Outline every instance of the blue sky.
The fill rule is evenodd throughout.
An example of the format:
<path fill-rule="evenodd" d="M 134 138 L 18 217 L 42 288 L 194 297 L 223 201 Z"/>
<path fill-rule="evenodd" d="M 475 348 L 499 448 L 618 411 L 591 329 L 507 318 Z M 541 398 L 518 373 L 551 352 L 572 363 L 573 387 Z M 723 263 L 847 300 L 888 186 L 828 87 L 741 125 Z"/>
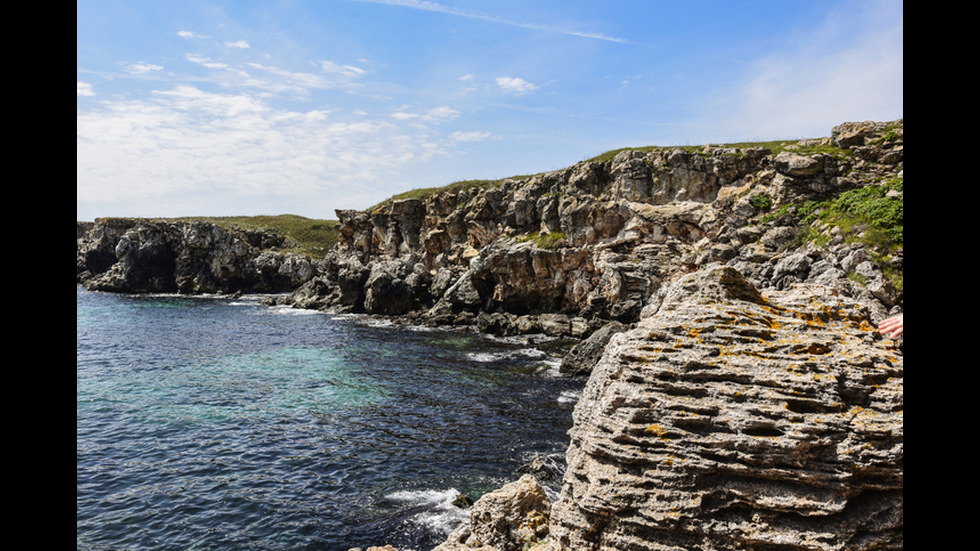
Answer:
<path fill-rule="evenodd" d="M 466 179 L 492 179 L 564 168 L 610 149 L 629 146 L 678 145 L 828 136 L 834 124 L 857 120 L 892 120 L 903 117 L 903 6 L 901 1 L 673 0 L 282 0 L 77 0 L 77 220 L 108 216 L 166 217 L 283 214 L 335 219 L 334 209 L 364 209 L 396 193 Z"/>

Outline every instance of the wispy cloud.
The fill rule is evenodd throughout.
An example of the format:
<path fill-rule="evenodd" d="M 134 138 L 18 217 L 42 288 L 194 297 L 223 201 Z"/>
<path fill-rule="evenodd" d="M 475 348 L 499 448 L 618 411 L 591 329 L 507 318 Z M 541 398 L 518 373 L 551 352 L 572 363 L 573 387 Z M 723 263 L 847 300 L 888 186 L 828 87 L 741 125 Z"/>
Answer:
<path fill-rule="evenodd" d="M 244 40 L 239 40 L 232 42 L 225 42 L 224 45 L 231 48 L 240 49 L 249 49 L 250 47 L 249 43 Z"/>
<path fill-rule="evenodd" d="M 163 67 L 158 65 L 141 62 L 137 63 L 129 64 L 126 68 L 127 72 L 134 74 L 142 74 L 163 70 Z"/>
<path fill-rule="evenodd" d="M 407 121 L 436 122 L 442 122 L 453 119 L 459 116 L 459 111 L 453 108 L 445 106 L 435 108 L 419 112 L 409 112 L 404 110 L 400 110 L 392 114 L 391 117 L 398 120 Z"/>
<path fill-rule="evenodd" d="M 486 140 L 492 136 L 492 134 L 488 132 L 476 131 L 470 131 L 466 132 L 462 131 L 457 131 L 450 134 L 450 139 L 457 142 L 473 142 Z"/>
<path fill-rule="evenodd" d="M 831 14 L 820 26 L 795 37 L 781 50 L 761 58 L 749 65 L 737 88 L 723 91 L 725 99 L 718 102 L 723 126 L 754 134 L 749 136 L 788 137 L 810 137 L 826 135 L 834 124 L 852 120 L 885 120 L 902 115 L 903 61 L 903 22 L 901 7 L 883 1 L 845 12 Z"/>
<path fill-rule="evenodd" d="M 506 76 L 504 77 L 497 77 L 496 82 L 499 89 L 507 93 L 519 95 L 531 92 L 539 87 L 519 77 L 512 77 Z"/>
<path fill-rule="evenodd" d="M 556 33 L 590 39 L 621 43 L 628 43 L 625 39 L 605 35 L 600 33 L 570 29 L 532 22 L 521 22 L 463 9 L 425 0 L 354 0 L 362 2 L 403 7 L 425 11 L 436 12 L 450 15 L 528 29 Z"/>
<path fill-rule="evenodd" d="M 77 81 L 77 96 L 94 96 L 95 94 L 92 85 L 88 83 Z"/>
<path fill-rule="evenodd" d="M 362 208 L 387 196 L 410 183 L 403 181 L 406 166 L 450 155 L 455 144 L 483 138 L 479 133 L 450 134 L 436 128 L 460 116 L 459 111 L 448 106 L 397 112 L 395 116 L 374 115 L 361 111 L 330 112 L 322 109 L 300 110 L 279 107 L 268 93 L 240 90 L 217 93 L 186 84 L 158 91 L 144 99 L 123 101 L 111 100 L 77 114 L 77 192 L 79 208 L 92 204 L 143 205 L 134 215 L 173 216 L 194 212 L 218 212 L 242 200 L 260 201 L 275 212 L 311 211 L 310 201 L 323 200 L 322 216 L 330 218 L 332 208 Z M 78 95 L 91 94 L 91 86 L 78 82 Z M 389 182 L 395 189 L 380 188 L 379 182 Z"/>

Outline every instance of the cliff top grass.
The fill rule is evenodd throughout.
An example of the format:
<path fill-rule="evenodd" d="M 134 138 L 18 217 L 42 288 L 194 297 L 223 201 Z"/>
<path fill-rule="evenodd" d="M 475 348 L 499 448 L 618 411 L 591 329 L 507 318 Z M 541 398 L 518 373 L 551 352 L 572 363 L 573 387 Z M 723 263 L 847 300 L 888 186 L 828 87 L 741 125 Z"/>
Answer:
<path fill-rule="evenodd" d="M 192 221 L 204 221 L 216 224 L 220 226 L 253 230 L 275 230 L 295 243 L 294 247 L 285 251 L 309 255 L 315 257 L 321 257 L 334 247 L 338 240 L 339 234 L 337 227 L 339 222 L 335 220 L 312 219 L 297 215 L 287 214 L 277 215 L 210 217 L 182 217 L 173 220 Z"/>
<path fill-rule="evenodd" d="M 507 179 L 526 180 L 533 175 L 519 175 L 507 178 L 495 179 L 483 179 L 465 180 L 457 181 L 441 187 L 417 188 L 391 197 L 367 209 L 367 212 L 374 213 L 381 209 L 383 209 L 395 201 L 409 199 L 422 199 L 435 193 L 447 191 L 461 191 L 478 188 L 496 187 L 501 185 Z"/>
<path fill-rule="evenodd" d="M 791 150 L 801 154 L 811 154 L 824 153 L 840 157 L 851 155 L 849 151 L 832 145 L 823 140 L 803 140 L 793 139 L 753 142 L 742 142 L 723 144 L 712 144 L 716 147 L 739 149 L 767 148 L 774 155 L 786 150 Z M 522 180 L 528 179 L 534 175 L 516 175 L 508 178 L 461 180 L 440 187 L 418 188 L 398 194 L 368 208 L 365 212 L 374 213 L 386 208 L 394 201 L 408 199 L 422 199 L 435 193 L 454 190 L 458 191 L 476 188 L 497 187 L 507 179 Z M 647 152 L 679 149 L 699 154 L 703 153 L 705 145 L 695 146 L 658 146 L 628 147 L 610 150 L 589 159 L 583 162 L 609 162 L 621 151 L 638 151 Z"/>
<path fill-rule="evenodd" d="M 779 140 L 752 142 L 740 142 L 720 144 L 710 144 L 714 147 L 732 149 L 745 149 L 764 148 L 769 150 L 773 156 L 783 151 L 790 150 L 804 155 L 811 154 L 824 153 L 835 156 L 847 156 L 851 154 L 848 150 L 840 148 L 823 140 L 805 140 L 793 139 L 791 140 Z M 625 151 L 638 151 L 645 152 L 664 151 L 676 149 L 699 154 L 703 153 L 706 145 L 686 145 L 682 146 L 660 146 L 626 147 L 608 151 L 586 160 L 586 162 L 609 162 L 619 153 Z"/>

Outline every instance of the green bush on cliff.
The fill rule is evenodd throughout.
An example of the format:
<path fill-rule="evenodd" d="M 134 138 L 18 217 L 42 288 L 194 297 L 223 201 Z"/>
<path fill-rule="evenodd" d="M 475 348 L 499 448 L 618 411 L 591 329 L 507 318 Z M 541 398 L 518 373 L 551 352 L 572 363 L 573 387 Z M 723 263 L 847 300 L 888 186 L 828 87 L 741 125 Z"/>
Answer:
<path fill-rule="evenodd" d="M 853 239 L 875 247 L 883 252 L 887 252 L 904 244 L 904 205 L 903 178 L 896 178 L 881 185 L 871 185 L 846 191 L 833 199 L 818 203 L 807 203 L 798 209 L 797 214 L 804 216 L 804 223 L 811 224 L 818 220 L 828 225 L 838 227 Z"/>
<path fill-rule="evenodd" d="M 544 249 L 550 249 L 560 244 L 567 238 L 567 234 L 563 232 L 555 232 L 545 233 L 535 232 L 523 236 L 517 237 L 516 240 L 521 243 L 526 242 L 532 242 L 538 247 Z"/>
<path fill-rule="evenodd" d="M 803 238 L 820 244 L 830 239 L 828 228 L 839 228 L 848 241 L 864 244 L 875 254 L 886 275 L 898 289 L 903 289 L 903 271 L 891 268 L 887 258 L 894 252 L 904 246 L 904 178 L 898 177 L 878 185 L 870 185 L 846 191 L 834 198 L 823 201 L 810 201 L 802 205 L 789 205 L 809 228 Z"/>

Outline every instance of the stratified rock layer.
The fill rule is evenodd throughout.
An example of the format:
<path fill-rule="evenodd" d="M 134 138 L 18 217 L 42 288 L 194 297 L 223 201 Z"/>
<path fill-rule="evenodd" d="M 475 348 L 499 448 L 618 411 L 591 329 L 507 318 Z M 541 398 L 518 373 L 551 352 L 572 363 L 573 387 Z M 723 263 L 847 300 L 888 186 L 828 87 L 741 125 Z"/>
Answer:
<path fill-rule="evenodd" d="M 315 268 L 310 258 L 304 255 L 275 251 L 270 249 L 289 246 L 284 237 L 272 231 L 233 229 L 202 221 L 175 221 L 140 219 L 103 218 L 91 223 L 77 223 L 77 282 L 91 290 L 130 293 L 273 293 L 291 291 L 312 278 Z"/>
<path fill-rule="evenodd" d="M 873 331 L 865 308 L 818 285 L 797 285 L 785 290 L 761 293 L 734 268 L 713 266 L 684 277 L 670 287 L 655 314 L 640 321 L 635 329 L 614 336 L 594 371 L 575 410 L 564 489 L 552 508 L 550 548 L 575 551 L 780 549 L 834 550 L 902 548 L 903 542 L 903 356 Z"/>
<path fill-rule="evenodd" d="M 903 121 L 848 123 L 834 128 L 830 138 L 801 141 L 776 151 L 761 147 L 738 148 L 707 146 L 698 149 L 666 148 L 620 151 L 609 160 L 585 161 L 565 169 L 474 186 L 450 186 L 417 198 L 396 199 L 368 211 L 338 210 L 339 243 L 317 267 L 316 275 L 281 303 L 306 308 L 396 316 L 414 323 L 478 325 L 487 332 L 502 334 L 548 333 L 584 337 L 613 321 L 628 325 L 636 322 L 652 297 L 677 276 L 717 261 L 736 268 L 762 288 L 782 289 L 795 282 L 827 284 L 865 302 L 879 320 L 901 307 L 902 293 L 885 274 L 902 271 L 902 251 L 871 251 L 832 225 L 815 227 L 800 213 L 802 204 L 822 202 L 857 188 L 886 186 L 889 181 L 903 178 Z"/>

